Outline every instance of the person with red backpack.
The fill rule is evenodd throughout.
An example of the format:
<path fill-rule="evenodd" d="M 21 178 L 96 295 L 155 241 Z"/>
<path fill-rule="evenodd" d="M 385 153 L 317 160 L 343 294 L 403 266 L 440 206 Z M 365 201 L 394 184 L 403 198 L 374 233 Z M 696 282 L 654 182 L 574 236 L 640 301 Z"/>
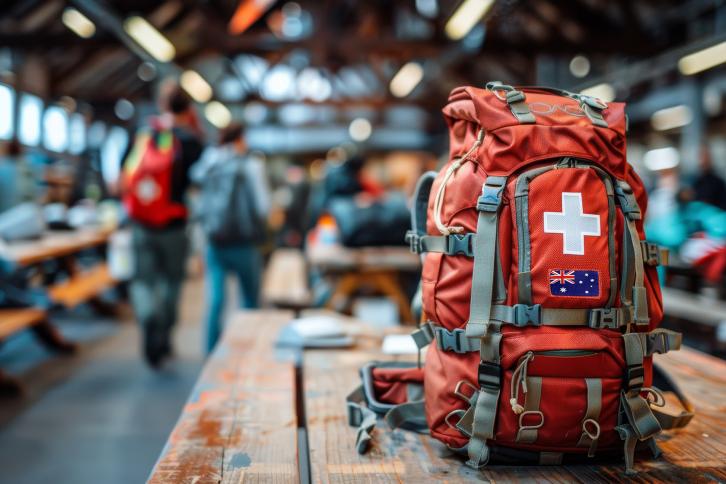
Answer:
<path fill-rule="evenodd" d="M 170 335 L 177 318 L 177 309 L 181 286 L 184 276 L 188 241 L 186 232 L 187 210 L 184 200 L 185 194 L 190 185 L 189 172 L 192 165 L 200 157 L 203 147 L 199 137 L 198 122 L 190 98 L 175 85 L 160 97 L 161 116 L 154 119 L 137 133 L 134 145 L 124 161 L 122 179 L 123 202 L 132 223 L 135 270 L 130 289 L 132 306 L 143 333 L 143 351 L 147 362 L 155 369 L 172 353 Z"/>

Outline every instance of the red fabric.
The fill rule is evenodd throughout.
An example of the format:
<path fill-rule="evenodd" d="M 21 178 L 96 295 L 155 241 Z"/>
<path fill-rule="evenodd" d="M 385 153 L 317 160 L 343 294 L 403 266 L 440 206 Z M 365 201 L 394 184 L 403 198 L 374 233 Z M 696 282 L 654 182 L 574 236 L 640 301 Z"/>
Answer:
<path fill-rule="evenodd" d="M 372 373 L 373 385 L 377 400 L 382 403 L 399 404 L 407 402 L 407 385 L 410 383 L 416 383 L 421 384 L 423 381 L 423 368 L 373 368 Z"/>
<path fill-rule="evenodd" d="M 550 165 L 565 155 L 591 161 L 613 177 L 629 182 L 644 216 L 647 202 L 643 184 L 626 160 L 624 103 L 610 103 L 603 113 L 609 128 L 593 126 L 574 100 L 542 92 L 526 90 L 527 103 L 535 114 L 536 124 L 519 124 L 505 103 L 487 90 L 468 87 L 455 89 L 443 111 L 450 130 L 450 163 L 470 150 L 481 127 L 485 130 L 484 142 L 447 183 L 441 218 L 446 225 L 464 226 L 464 232 L 475 232 L 478 218 L 476 203 L 487 175 L 509 176 L 499 217 L 500 256 L 507 293 L 506 305 L 519 304 L 517 280 L 519 254 L 514 191 L 518 175 L 532 168 Z M 499 445 L 535 450 L 587 452 L 585 447 L 576 447 L 587 405 L 585 377 L 603 380 L 600 449 L 620 448 L 622 443 L 614 430 L 625 369 L 624 349 L 620 332 L 579 327 L 522 327 L 504 326 L 501 348 L 503 380 L 495 427 L 495 441 Z M 580 308 L 605 307 L 612 278 L 617 285 L 616 306 L 620 304 L 619 294 L 624 220 L 620 210 L 615 211 L 614 230 L 616 273 L 611 275 L 608 260 L 608 199 L 603 182 L 593 169 L 566 168 L 544 173 L 530 183 L 529 213 L 533 302 L 545 307 Z M 427 352 L 424 381 L 427 419 L 433 436 L 453 447 L 463 447 L 469 440 L 460 431 L 447 425 L 445 418 L 453 411 L 468 408 L 468 403 L 452 392 L 461 380 L 476 387 L 479 356 L 476 352 L 461 354 L 442 351 L 432 345 Z M 464 328 L 469 315 L 473 258 L 428 252 L 423 265 L 422 282 L 424 312 L 430 320 L 449 329 Z M 594 351 L 594 355 L 566 358 L 535 356 L 528 369 L 528 375 L 543 377 L 541 409 L 546 420 L 534 445 L 515 443 L 518 421 L 509 403 L 512 374 L 520 357 L 528 351 L 540 351 L 574 349 Z M 582 193 L 583 213 L 600 215 L 600 237 L 585 236 L 585 255 L 563 254 L 563 235 L 543 232 L 543 212 L 562 212 L 562 192 Z M 549 271 L 553 269 L 598 270 L 600 290 L 596 297 L 553 297 L 549 291 Z M 651 330 L 658 326 L 662 318 L 662 301 L 655 267 L 645 266 L 645 279 Z M 440 236 L 434 221 L 433 202 L 448 164 L 435 180 L 429 202 L 427 233 Z M 650 386 L 652 378 L 651 358 L 645 358 L 645 386 Z M 641 219 L 635 223 L 640 237 L 644 238 Z M 520 391 L 520 403 L 524 402 L 524 394 Z"/>
<path fill-rule="evenodd" d="M 726 272 L 726 246 L 708 253 L 693 262 L 693 266 L 711 283 L 716 284 L 720 282 Z"/>
<path fill-rule="evenodd" d="M 129 173 L 125 174 L 123 203 L 130 217 L 135 220 L 149 226 L 163 226 L 172 220 L 187 217 L 187 208 L 182 204 L 175 202 L 171 199 L 171 186 L 172 166 L 174 162 L 178 140 L 174 139 L 171 149 L 159 149 L 152 135 L 145 146 L 138 165 Z"/>

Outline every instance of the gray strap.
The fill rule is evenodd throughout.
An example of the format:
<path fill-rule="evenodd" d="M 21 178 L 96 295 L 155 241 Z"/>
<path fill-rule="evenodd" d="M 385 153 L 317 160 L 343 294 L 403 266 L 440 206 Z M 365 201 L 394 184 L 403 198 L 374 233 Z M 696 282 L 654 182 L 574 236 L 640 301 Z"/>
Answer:
<path fill-rule="evenodd" d="M 348 421 L 350 426 L 358 427 L 356 435 L 356 448 L 358 453 L 362 455 L 369 449 L 371 440 L 371 433 L 375 426 L 377 420 L 376 413 L 360 404 L 365 401 L 365 396 L 362 384 L 358 387 L 346 397 Z"/>
<path fill-rule="evenodd" d="M 622 406 L 627 417 L 628 421 L 633 428 L 639 440 L 645 440 L 659 433 L 662 429 L 647 401 L 637 393 L 633 394 L 627 394 L 622 391 L 621 398 Z"/>
<path fill-rule="evenodd" d="M 607 108 L 607 105 L 592 97 L 580 94 L 578 97 L 581 109 L 591 122 L 596 126 L 607 128 L 608 125 L 603 116 L 603 110 Z"/>
<path fill-rule="evenodd" d="M 470 337 L 483 337 L 487 332 L 492 302 L 495 265 L 496 245 L 498 241 L 498 220 L 502 197 L 506 184 L 506 177 L 500 177 L 488 176 L 482 188 L 482 195 L 478 198 L 477 208 L 479 212 L 477 226 L 476 242 L 474 246 L 474 262 L 471 293 L 470 316 L 466 328 L 466 335 Z"/>
<path fill-rule="evenodd" d="M 615 427 L 624 443 L 624 454 L 626 470 L 626 475 L 633 476 L 637 473 L 634 468 L 634 456 L 636 445 L 638 441 L 637 437 L 632 427 L 626 424 L 627 425 L 620 425 Z"/>
<path fill-rule="evenodd" d="M 644 375 L 643 360 L 647 353 L 643 338 L 637 333 L 627 333 L 622 335 L 624 344 L 627 368 L 626 381 L 626 389 L 621 392 L 621 406 L 631 427 L 640 441 L 651 437 L 660 432 L 661 428 L 648 403 L 640 394 L 644 381 Z"/>
<path fill-rule="evenodd" d="M 586 326 L 597 329 L 606 328 L 614 329 L 625 326 L 631 323 L 629 310 L 622 308 L 595 308 L 589 309 L 543 308 L 538 304 L 530 306 L 523 304 L 516 304 L 512 306 L 502 305 L 494 305 L 491 310 L 491 320 L 506 324 L 511 324 L 519 327 L 530 326 Z"/>
<path fill-rule="evenodd" d="M 662 385 L 662 390 L 668 391 L 673 393 L 677 396 L 682 408 L 680 412 L 676 414 L 671 411 L 666 412 L 665 409 L 668 408 L 668 402 L 662 409 L 657 407 L 651 407 L 655 416 L 664 430 L 680 428 L 684 427 L 691 421 L 695 414 L 694 406 L 683 392 L 663 368 L 654 363 L 653 369 L 655 379 L 659 380 L 659 385 Z"/>
<path fill-rule="evenodd" d="M 404 428 L 422 433 L 428 433 L 428 426 L 426 420 L 424 404 L 423 400 L 413 401 L 397 405 L 387 412 L 385 416 L 386 421 L 392 429 Z"/>
<path fill-rule="evenodd" d="M 478 339 L 466 337 L 465 330 L 458 328 L 450 331 L 442 327 L 435 326 L 433 330 L 435 339 L 436 339 L 438 348 L 444 351 L 450 351 L 461 354 L 467 353 L 480 350 L 481 341 Z"/>
<path fill-rule="evenodd" d="M 487 83 L 486 88 L 494 93 L 497 98 L 506 102 L 517 121 L 522 124 L 534 124 L 536 120 L 525 101 L 526 97 L 523 91 L 517 89 L 510 85 L 506 85 L 499 81 L 494 81 Z M 500 90 L 505 93 L 504 98 L 499 94 Z"/>
<path fill-rule="evenodd" d="M 427 346 L 433 341 L 435 337 L 434 332 L 434 327 L 429 323 L 423 323 L 418 329 L 411 333 L 411 335 L 419 350 Z"/>
<path fill-rule="evenodd" d="M 426 234 L 426 230 L 428 206 L 431 189 L 437 175 L 436 171 L 428 171 L 421 176 L 418 181 L 414 193 L 414 208 L 411 214 L 411 223 L 412 229 L 417 235 L 421 236 Z"/>
<path fill-rule="evenodd" d="M 625 218 L 625 228 L 623 238 L 623 266 L 622 273 L 623 283 L 621 287 L 621 300 L 624 307 L 633 307 L 635 324 L 644 325 L 649 323 L 646 291 L 644 285 L 644 262 L 640 239 L 637 232 L 635 221 L 642 218 L 641 212 L 634 194 L 628 183 L 622 180 L 617 180 L 616 191 L 619 206 Z"/>
<path fill-rule="evenodd" d="M 540 406 L 542 386 L 542 377 L 526 377 L 527 390 L 524 407 L 524 412 L 519 415 L 519 429 L 516 438 L 516 442 L 525 443 L 532 443 L 536 442 L 538 435 L 538 430 L 544 423 L 544 416 L 540 410 Z M 539 424 L 526 426 L 523 423 L 524 418 L 529 415 L 538 415 L 540 419 Z"/>
<path fill-rule="evenodd" d="M 586 378 L 585 381 L 587 389 L 587 404 L 586 413 L 583 422 L 583 430 L 577 445 L 579 447 L 589 447 L 588 456 L 593 458 L 596 448 L 597 440 L 591 438 L 587 431 L 587 419 L 598 423 L 602 405 L 602 379 Z M 599 435 L 599 427 L 598 432 Z"/>
<path fill-rule="evenodd" d="M 483 387 L 478 394 L 474 408 L 471 430 L 471 437 L 467 449 L 469 458 L 466 465 L 477 469 L 487 464 L 489 457 L 489 448 L 486 442 L 493 437 L 496 412 L 500 391 L 499 387 Z"/>

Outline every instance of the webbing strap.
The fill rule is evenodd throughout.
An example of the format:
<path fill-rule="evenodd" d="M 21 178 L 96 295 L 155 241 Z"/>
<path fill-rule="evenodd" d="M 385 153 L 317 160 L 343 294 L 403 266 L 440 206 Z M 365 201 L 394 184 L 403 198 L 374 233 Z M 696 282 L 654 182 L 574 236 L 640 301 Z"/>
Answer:
<path fill-rule="evenodd" d="M 386 413 L 385 418 L 390 427 L 394 429 L 399 428 L 404 428 L 422 433 L 428 433 L 428 426 L 426 420 L 424 404 L 423 400 L 418 400 L 397 405 Z"/>
<path fill-rule="evenodd" d="M 667 400 L 665 407 L 651 407 L 655 416 L 664 430 L 668 430 L 685 427 L 691 421 L 695 414 L 695 409 L 693 405 L 687 397 L 669 375 L 658 365 L 654 364 L 653 368 L 654 372 L 654 380 L 659 380 L 658 384 L 661 389 L 675 394 L 680 402 L 681 408 L 680 412 L 676 413 L 669 409 Z"/>
<path fill-rule="evenodd" d="M 346 397 L 348 422 L 350 426 L 358 427 L 356 435 L 356 448 L 358 453 L 362 455 L 369 449 L 371 440 L 371 433 L 375 426 L 377 420 L 376 413 L 361 404 L 365 401 L 365 394 L 362 384 Z"/>
<path fill-rule="evenodd" d="M 470 337 L 483 337 L 487 332 L 492 302 L 495 266 L 496 246 L 498 242 L 498 220 L 502 197 L 502 195 L 508 178 L 489 176 L 482 187 L 482 195 L 478 198 L 477 208 L 479 212 L 477 226 L 477 233 L 474 246 L 474 259 L 469 320 L 466 327 L 466 335 Z"/>
<path fill-rule="evenodd" d="M 419 350 L 427 346 L 433 341 L 435 337 L 434 332 L 434 326 L 429 323 L 424 323 L 416 330 L 411 333 L 413 339 Z"/>
<path fill-rule="evenodd" d="M 489 457 L 489 448 L 486 443 L 488 439 L 492 438 L 494 434 L 494 426 L 497 406 L 501 389 L 492 387 L 483 387 L 478 394 L 474 408 L 470 439 L 467 450 L 469 458 L 466 464 L 473 468 L 479 468 L 487 464 Z"/>
<path fill-rule="evenodd" d="M 426 234 L 426 230 L 428 206 L 431 189 L 437 175 L 436 171 L 428 171 L 421 176 L 418 181 L 414 193 L 414 206 L 411 215 L 411 224 L 413 232 L 420 236 Z"/>
<path fill-rule="evenodd" d="M 564 308 L 543 308 L 538 304 L 529 306 L 524 304 L 516 304 L 512 306 L 502 305 L 494 305 L 491 310 L 491 320 L 522 327 L 530 325 L 535 326 L 587 326 L 593 328 L 607 328 L 614 329 L 625 326 L 631 323 L 629 310 L 622 308 L 584 308 L 580 309 Z"/>
<path fill-rule="evenodd" d="M 585 381 L 587 389 L 587 406 L 585 416 L 582 425 L 582 433 L 577 445 L 579 447 L 589 447 L 588 456 L 593 457 L 595 452 L 597 443 L 597 439 L 593 439 L 591 429 L 587 426 L 591 425 L 588 420 L 598 423 L 602 405 L 602 380 L 594 378 L 586 378 Z M 600 430 L 598 425 L 597 430 L 597 434 L 599 437 Z"/>
<path fill-rule="evenodd" d="M 662 429 L 651 408 L 646 400 L 638 394 L 630 395 L 622 392 L 621 396 L 623 408 L 627 417 L 628 421 L 633 428 L 639 440 L 644 440 L 653 436 L 660 432 Z"/>
<path fill-rule="evenodd" d="M 628 183 L 622 180 L 617 180 L 616 191 L 619 207 L 625 217 L 625 228 L 623 236 L 623 267 L 622 272 L 623 282 L 621 288 L 621 300 L 624 307 L 633 307 L 634 313 L 634 322 L 638 325 L 644 325 L 649 323 L 646 291 L 644 285 L 644 258 L 640 239 L 637 231 L 636 220 L 640 220 L 642 216 L 634 194 Z"/>
<path fill-rule="evenodd" d="M 636 474 L 634 467 L 634 455 L 636 446 L 638 439 L 631 425 L 623 424 L 615 427 L 624 443 L 624 455 L 626 471 L 626 475 L 631 476 Z"/>
<path fill-rule="evenodd" d="M 538 434 L 538 430 L 544 423 L 544 416 L 540 410 L 540 406 L 542 387 L 542 377 L 526 377 L 527 394 L 525 392 L 525 397 L 524 412 L 519 415 L 519 429 L 516 438 L 516 442 L 525 443 L 532 443 L 536 442 Z M 524 425 L 524 419 L 531 415 L 538 417 L 538 423 L 531 425 Z"/>
<path fill-rule="evenodd" d="M 645 263 L 651 266 L 668 266 L 669 262 L 669 250 L 654 243 L 643 240 L 641 243 L 641 250 L 644 262 Z"/>

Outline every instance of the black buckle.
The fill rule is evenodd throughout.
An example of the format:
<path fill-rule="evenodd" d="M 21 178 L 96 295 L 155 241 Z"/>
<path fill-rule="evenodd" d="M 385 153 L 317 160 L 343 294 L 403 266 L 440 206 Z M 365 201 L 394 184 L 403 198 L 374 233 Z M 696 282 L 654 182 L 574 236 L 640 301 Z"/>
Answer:
<path fill-rule="evenodd" d="M 418 254 L 421 252 L 420 237 L 415 231 L 410 230 L 406 231 L 405 240 L 409 245 L 410 251 L 413 253 Z"/>
<path fill-rule="evenodd" d="M 589 311 L 588 326 L 594 329 L 601 329 L 605 328 L 612 329 L 617 329 L 620 325 L 620 311 L 616 308 L 594 308 Z"/>
<path fill-rule="evenodd" d="M 632 220 L 639 220 L 641 217 L 641 213 L 632 189 L 629 185 L 622 185 L 618 182 L 615 186 L 615 192 L 617 196 L 619 204 L 624 215 L 628 216 Z"/>
<path fill-rule="evenodd" d="M 484 361 L 481 361 L 478 368 L 478 382 L 480 387 L 496 391 L 500 389 L 501 385 L 502 369 L 500 365 L 496 363 Z"/>
<path fill-rule="evenodd" d="M 478 198 L 477 205 L 477 211 L 497 212 L 501 204 L 503 191 L 505 187 L 506 181 L 506 177 L 488 177 L 482 188 L 482 195 Z"/>
<path fill-rule="evenodd" d="M 466 234 L 452 234 L 447 237 L 447 255 L 457 255 L 462 254 L 470 257 L 473 255 L 472 240 L 474 234 L 470 233 Z"/>
<path fill-rule="evenodd" d="M 643 365 L 635 365 L 633 366 L 629 366 L 626 371 L 625 379 L 627 383 L 627 391 L 629 392 L 640 389 L 644 383 L 644 369 Z"/>
<path fill-rule="evenodd" d="M 519 327 L 523 327 L 528 325 L 539 326 L 541 325 L 541 305 L 537 304 L 530 306 L 523 304 L 516 304 L 513 306 L 514 312 L 513 325 Z"/>

